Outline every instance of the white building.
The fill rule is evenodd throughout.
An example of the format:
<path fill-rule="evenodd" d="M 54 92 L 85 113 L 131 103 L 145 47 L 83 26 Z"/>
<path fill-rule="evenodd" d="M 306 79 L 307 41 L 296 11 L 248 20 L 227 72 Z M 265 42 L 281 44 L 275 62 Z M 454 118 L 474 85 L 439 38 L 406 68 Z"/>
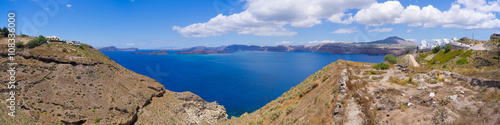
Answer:
<path fill-rule="evenodd" d="M 49 40 L 60 40 L 60 38 L 56 36 L 47 36 L 45 37 Z"/>
<path fill-rule="evenodd" d="M 419 49 L 431 49 L 436 47 L 437 46 L 443 47 L 449 44 L 455 45 L 458 46 L 466 47 L 470 47 L 473 45 L 469 45 L 457 42 L 459 40 L 455 37 L 454 36 L 451 40 L 449 39 L 433 39 L 433 43 L 428 43 L 427 41 L 423 40 L 421 42 L 421 46 L 420 44 Z"/>

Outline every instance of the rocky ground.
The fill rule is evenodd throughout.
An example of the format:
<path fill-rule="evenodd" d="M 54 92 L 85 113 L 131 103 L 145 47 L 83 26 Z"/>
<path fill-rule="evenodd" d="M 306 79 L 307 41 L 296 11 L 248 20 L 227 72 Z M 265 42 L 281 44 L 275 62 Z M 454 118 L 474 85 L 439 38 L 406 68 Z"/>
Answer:
<path fill-rule="evenodd" d="M 320 71 L 312 75 L 299 85 L 286 92 L 280 97 L 255 112 L 231 119 L 221 124 L 500 124 L 500 104 L 498 100 L 500 96 L 499 88 L 491 87 L 471 86 L 471 78 L 453 72 L 436 70 L 428 72 L 415 72 L 393 68 L 386 70 L 373 70 L 372 64 L 343 61 L 338 61 L 325 67 Z"/>
<path fill-rule="evenodd" d="M 140 124 L 200 124 L 204 123 L 215 124 L 228 118 L 224 107 L 214 102 L 206 102 L 198 96 L 188 92 L 181 93 L 173 92 L 164 89 L 163 85 L 150 78 L 135 73 L 119 65 L 92 47 L 84 44 L 82 48 L 62 43 L 51 43 L 32 48 L 17 48 L 15 59 L 17 74 L 16 73 L 17 88 L 15 97 L 17 102 L 16 117 L 7 116 L 6 100 L 10 91 L 7 87 L 8 77 L 7 68 L 8 58 L 6 48 L 2 48 L 0 61 L 2 70 L 0 77 L 0 124 Z M 1 44 L 2 47 L 8 46 Z"/>

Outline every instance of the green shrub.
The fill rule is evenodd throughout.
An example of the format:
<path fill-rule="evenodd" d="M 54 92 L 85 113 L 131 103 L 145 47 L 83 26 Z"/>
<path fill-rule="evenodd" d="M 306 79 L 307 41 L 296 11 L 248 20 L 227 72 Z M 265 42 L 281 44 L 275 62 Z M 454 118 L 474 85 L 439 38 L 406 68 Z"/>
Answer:
<path fill-rule="evenodd" d="M 373 68 L 378 69 L 389 69 L 390 66 L 389 65 L 384 63 L 379 63 L 381 64 L 377 64 L 373 66 Z"/>
<path fill-rule="evenodd" d="M 79 79 L 81 79 L 81 76 L 78 75 L 76 78 Z"/>
<path fill-rule="evenodd" d="M 100 121 L 100 119 L 96 119 L 95 122 L 95 123 L 99 123 Z"/>
<path fill-rule="evenodd" d="M 445 53 L 447 53 L 451 51 L 452 50 L 452 46 L 451 45 L 447 45 L 443 48 L 445 48 Z"/>
<path fill-rule="evenodd" d="M 468 63 L 467 59 L 460 59 L 456 61 L 456 64 L 460 65 L 467 64 Z"/>
<path fill-rule="evenodd" d="M 85 50 L 85 48 L 81 45 L 78 47 L 83 50 Z"/>
<path fill-rule="evenodd" d="M 67 49 L 63 48 L 62 51 L 63 52 L 67 52 Z"/>
<path fill-rule="evenodd" d="M 441 49 L 441 47 L 439 46 L 435 46 L 437 47 L 433 48 L 432 52 L 433 50 L 433 53 L 436 53 L 440 51 Z"/>
<path fill-rule="evenodd" d="M 372 69 L 370 73 L 373 75 L 377 73 L 373 70 Z"/>
<path fill-rule="evenodd" d="M 386 61 L 392 64 L 396 64 L 397 62 L 396 56 L 395 56 L 391 54 L 387 54 L 384 59 Z"/>
<path fill-rule="evenodd" d="M 19 48 L 24 48 L 24 43 L 22 42 L 17 42 L 16 41 L 15 46 Z"/>
<path fill-rule="evenodd" d="M 444 78 L 437 78 L 438 81 L 444 82 L 445 81 Z"/>
<path fill-rule="evenodd" d="M 47 40 L 44 36 L 40 35 L 39 37 L 28 42 L 26 45 L 27 46 L 31 48 L 38 46 L 42 44 L 47 43 Z"/>

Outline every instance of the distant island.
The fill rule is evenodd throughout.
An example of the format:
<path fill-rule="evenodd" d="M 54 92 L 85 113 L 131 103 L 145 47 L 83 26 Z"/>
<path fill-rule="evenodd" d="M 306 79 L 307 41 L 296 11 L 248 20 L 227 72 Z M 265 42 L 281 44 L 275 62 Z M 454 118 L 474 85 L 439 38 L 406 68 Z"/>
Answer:
<path fill-rule="evenodd" d="M 133 52 L 130 54 L 141 54 L 156 55 L 167 55 L 169 54 L 165 51 L 150 51 L 146 52 Z"/>
<path fill-rule="evenodd" d="M 278 51 L 276 52 L 285 51 L 295 51 L 318 52 L 322 53 L 345 54 L 360 54 L 377 55 L 394 54 L 399 55 L 404 53 L 408 50 L 416 50 L 418 45 L 414 43 L 398 37 L 392 36 L 394 37 L 389 37 L 383 40 L 379 40 L 370 42 L 357 42 L 359 43 L 351 42 L 327 43 L 323 43 L 316 45 L 290 45 L 268 46 L 246 45 L 240 45 L 236 44 L 232 45 L 216 47 L 212 47 L 198 46 L 189 48 L 171 49 L 161 49 L 166 51 L 169 50 L 179 50 L 184 52 L 178 52 L 174 54 L 207 54 L 204 52 L 215 52 L 220 51 L 224 52 L 247 51 Z"/>
<path fill-rule="evenodd" d="M 106 52 L 121 51 L 139 51 L 139 49 L 137 48 L 117 48 L 114 46 L 108 46 L 110 47 L 105 47 L 95 48 L 101 52 Z"/>
<path fill-rule="evenodd" d="M 230 53 L 234 53 L 230 51 L 223 51 L 215 50 L 199 49 L 193 49 L 195 50 L 183 51 L 173 53 L 175 54 L 215 54 Z"/>

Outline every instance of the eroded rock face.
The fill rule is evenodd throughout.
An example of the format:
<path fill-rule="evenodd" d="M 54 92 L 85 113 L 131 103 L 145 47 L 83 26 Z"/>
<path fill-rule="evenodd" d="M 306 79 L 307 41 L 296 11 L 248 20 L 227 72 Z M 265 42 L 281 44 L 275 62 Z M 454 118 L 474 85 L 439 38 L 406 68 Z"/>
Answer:
<path fill-rule="evenodd" d="M 170 104 L 171 107 L 153 111 L 158 112 L 169 113 L 165 119 L 155 119 L 159 121 L 163 121 L 174 124 L 182 124 L 187 123 L 194 124 L 209 123 L 214 124 L 226 120 L 227 115 L 223 106 L 205 101 L 198 96 L 188 92 L 178 93 L 165 90 L 164 86 L 154 80 L 124 68 L 90 46 L 83 44 L 83 49 L 63 43 L 55 43 L 44 45 L 17 52 L 14 63 L 18 63 L 16 78 L 18 84 L 16 94 L 18 103 L 16 111 L 19 115 L 15 118 L 11 118 L 3 111 L 7 111 L 4 99 L 1 100 L 0 106 L 1 110 L 0 121 L 7 121 L 1 124 L 15 124 L 20 123 L 31 124 L 135 124 L 143 119 L 143 112 L 150 107 L 165 104 Z M 7 49 L 2 49 L 0 60 L 2 67 L 7 67 Z M 0 85 L 1 98 L 6 98 L 8 90 L 4 83 Z M 7 79 L 7 72 L 0 72 L 0 82 L 5 83 Z M 174 113 L 177 109 L 186 113 L 184 115 Z"/>

